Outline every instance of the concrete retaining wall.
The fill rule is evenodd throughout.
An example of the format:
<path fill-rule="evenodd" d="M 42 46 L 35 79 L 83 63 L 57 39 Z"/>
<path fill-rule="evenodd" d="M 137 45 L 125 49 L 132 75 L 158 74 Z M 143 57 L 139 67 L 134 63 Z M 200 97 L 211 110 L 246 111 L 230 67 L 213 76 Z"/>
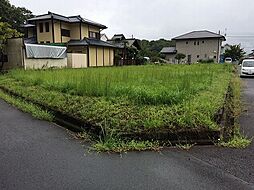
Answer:
<path fill-rule="evenodd" d="M 24 56 L 23 43 L 23 39 L 21 38 L 15 38 L 13 39 L 9 39 L 8 38 L 6 47 L 4 51 L 6 52 L 8 58 L 8 62 L 4 63 L 3 69 L 5 70 L 18 68 L 22 68 L 24 65 L 24 59 L 23 54 Z"/>
<path fill-rule="evenodd" d="M 58 68 L 63 68 L 67 67 L 67 58 L 61 59 L 27 59 L 25 56 L 24 63 L 24 69 L 40 69 L 49 68 L 53 68 L 57 67 Z"/>

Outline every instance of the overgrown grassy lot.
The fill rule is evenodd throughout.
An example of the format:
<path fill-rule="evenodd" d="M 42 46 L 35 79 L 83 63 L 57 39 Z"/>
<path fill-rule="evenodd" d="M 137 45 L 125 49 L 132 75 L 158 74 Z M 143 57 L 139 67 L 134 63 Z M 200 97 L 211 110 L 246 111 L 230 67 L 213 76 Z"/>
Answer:
<path fill-rule="evenodd" d="M 225 71 L 225 68 L 215 65 L 204 65 L 182 66 L 173 65 L 171 66 L 142 66 L 118 68 L 101 68 L 77 70 L 69 69 L 61 70 L 39 71 L 26 71 L 20 70 L 12 71 L 9 76 L 17 80 L 22 81 L 30 85 L 39 85 L 49 90 L 53 89 L 65 93 L 76 95 L 94 97 L 106 97 L 108 98 L 123 97 L 140 104 L 154 105 L 163 104 L 171 105 L 181 103 L 185 100 L 198 93 L 207 89 L 212 85 L 213 81 L 217 79 L 218 75 Z"/>
<path fill-rule="evenodd" d="M 0 78 L 0 87 L 4 88 L 10 92 L 14 93 L 34 103 L 39 104 L 77 119 L 83 121 L 86 126 L 90 126 L 101 129 L 110 136 L 118 135 L 165 132 L 174 132 L 188 130 L 211 131 L 218 131 L 221 129 L 216 120 L 216 116 L 219 110 L 224 106 L 225 98 L 230 82 L 234 76 L 233 71 L 233 67 L 229 65 L 207 64 L 196 64 L 195 65 L 139 66 L 103 68 L 49 70 L 31 71 L 18 70 L 14 70 L 5 75 Z"/>

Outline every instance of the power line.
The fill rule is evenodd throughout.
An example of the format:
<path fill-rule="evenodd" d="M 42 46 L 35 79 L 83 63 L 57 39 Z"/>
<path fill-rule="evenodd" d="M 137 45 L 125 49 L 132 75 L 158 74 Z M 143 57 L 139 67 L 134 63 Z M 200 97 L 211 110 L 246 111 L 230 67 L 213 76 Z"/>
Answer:
<path fill-rule="evenodd" d="M 254 35 L 229 35 L 225 37 L 236 38 L 254 38 Z"/>

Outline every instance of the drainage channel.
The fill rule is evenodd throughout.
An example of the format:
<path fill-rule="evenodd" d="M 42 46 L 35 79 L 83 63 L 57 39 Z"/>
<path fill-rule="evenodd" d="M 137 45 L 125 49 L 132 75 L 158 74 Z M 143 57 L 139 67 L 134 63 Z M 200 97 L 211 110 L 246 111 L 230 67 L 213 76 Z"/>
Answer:
<path fill-rule="evenodd" d="M 163 132 L 159 133 L 155 131 L 156 132 L 150 133 L 142 133 L 122 134 L 119 136 L 125 139 L 142 140 L 152 140 L 150 141 L 156 140 L 160 142 L 164 145 L 170 144 L 171 145 L 182 144 L 186 144 L 209 145 L 213 145 L 218 142 L 219 137 L 220 139 L 221 131 L 202 131 L 188 130 L 190 131 L 170 132 Z M 54 120 L 53 122 L 71 131 L 76 132 L 88 132 L 100 136 L 103 134 L 102 129 L 99 129 L 90 125 L 88 125 L 81 121 L 77 119 L 47 107 L 47 106 L 39 104 L 39 103 L 28 98 L 22 96 L 0 85 L 0 89 L 11 96 L 21 99 L 27 102 L 30 102 L 44 110 L 48 111 L 54 115 Z"/>

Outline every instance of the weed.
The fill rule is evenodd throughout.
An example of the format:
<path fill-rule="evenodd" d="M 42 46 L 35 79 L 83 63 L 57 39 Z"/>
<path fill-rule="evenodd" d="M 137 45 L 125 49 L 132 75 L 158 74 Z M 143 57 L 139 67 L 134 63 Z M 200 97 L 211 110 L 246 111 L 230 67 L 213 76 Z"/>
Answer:
<path fill-rule="evenodd" d="M 188 144 L 177 144 L 176 147 L 183 150 L 189 150 L 195 146 L 197 144 L 193 143 L 195 144 L 190 144 L 186 143 Z"/>
<path fill-rule="evenodd" d="M 89 134 L 86 132 L 79 132 L 81 133 L 76 133 L 75 136 L 75 138 L 79 139 L 86 142 L 92 142 L 93 141 L 93 137 Z"/>
<path fill-rule="evenodd" d="M 114 138 L 110 138 L 105 141 L 99 141 L 93 145 L 92 146 L 92 150 L 99 152 L 106 152 L 121 153 L 131 151 L 144 151 L 149 150 L 158 151 L 162 148 L 158 145 L 160 144 L 156 141 L 155 142 L 145 141 L 138 141 L 132 140 L 126 141 L 119 139 Z"/>
<path fill-rule="evenodd" d="M 244 149 L 248 147 L 252 142 L 253 139 L 248 139 L 248 138 L 241 135 L 235 135 L 227 142 L 220 142 L 219 145 L 223 147 L 234 148 L 240 149 Z"/>
<path fill-rule="evenodd" d="M 32 115 L 32 116 L 38 119 L 43 120 L 49 121 L 53 121 L 54 117 L 50 112 L 43 110 L 37 106 L 31 103 L 26 102 L 18 98 L 14 98 L 11 96 L 5 93 L 1 90 L 0 91 L 0 98 L 4 99 L 4 100 L 10 104 L 15 106 L 21 110 L 27 113 L 33 114 Z"/>

